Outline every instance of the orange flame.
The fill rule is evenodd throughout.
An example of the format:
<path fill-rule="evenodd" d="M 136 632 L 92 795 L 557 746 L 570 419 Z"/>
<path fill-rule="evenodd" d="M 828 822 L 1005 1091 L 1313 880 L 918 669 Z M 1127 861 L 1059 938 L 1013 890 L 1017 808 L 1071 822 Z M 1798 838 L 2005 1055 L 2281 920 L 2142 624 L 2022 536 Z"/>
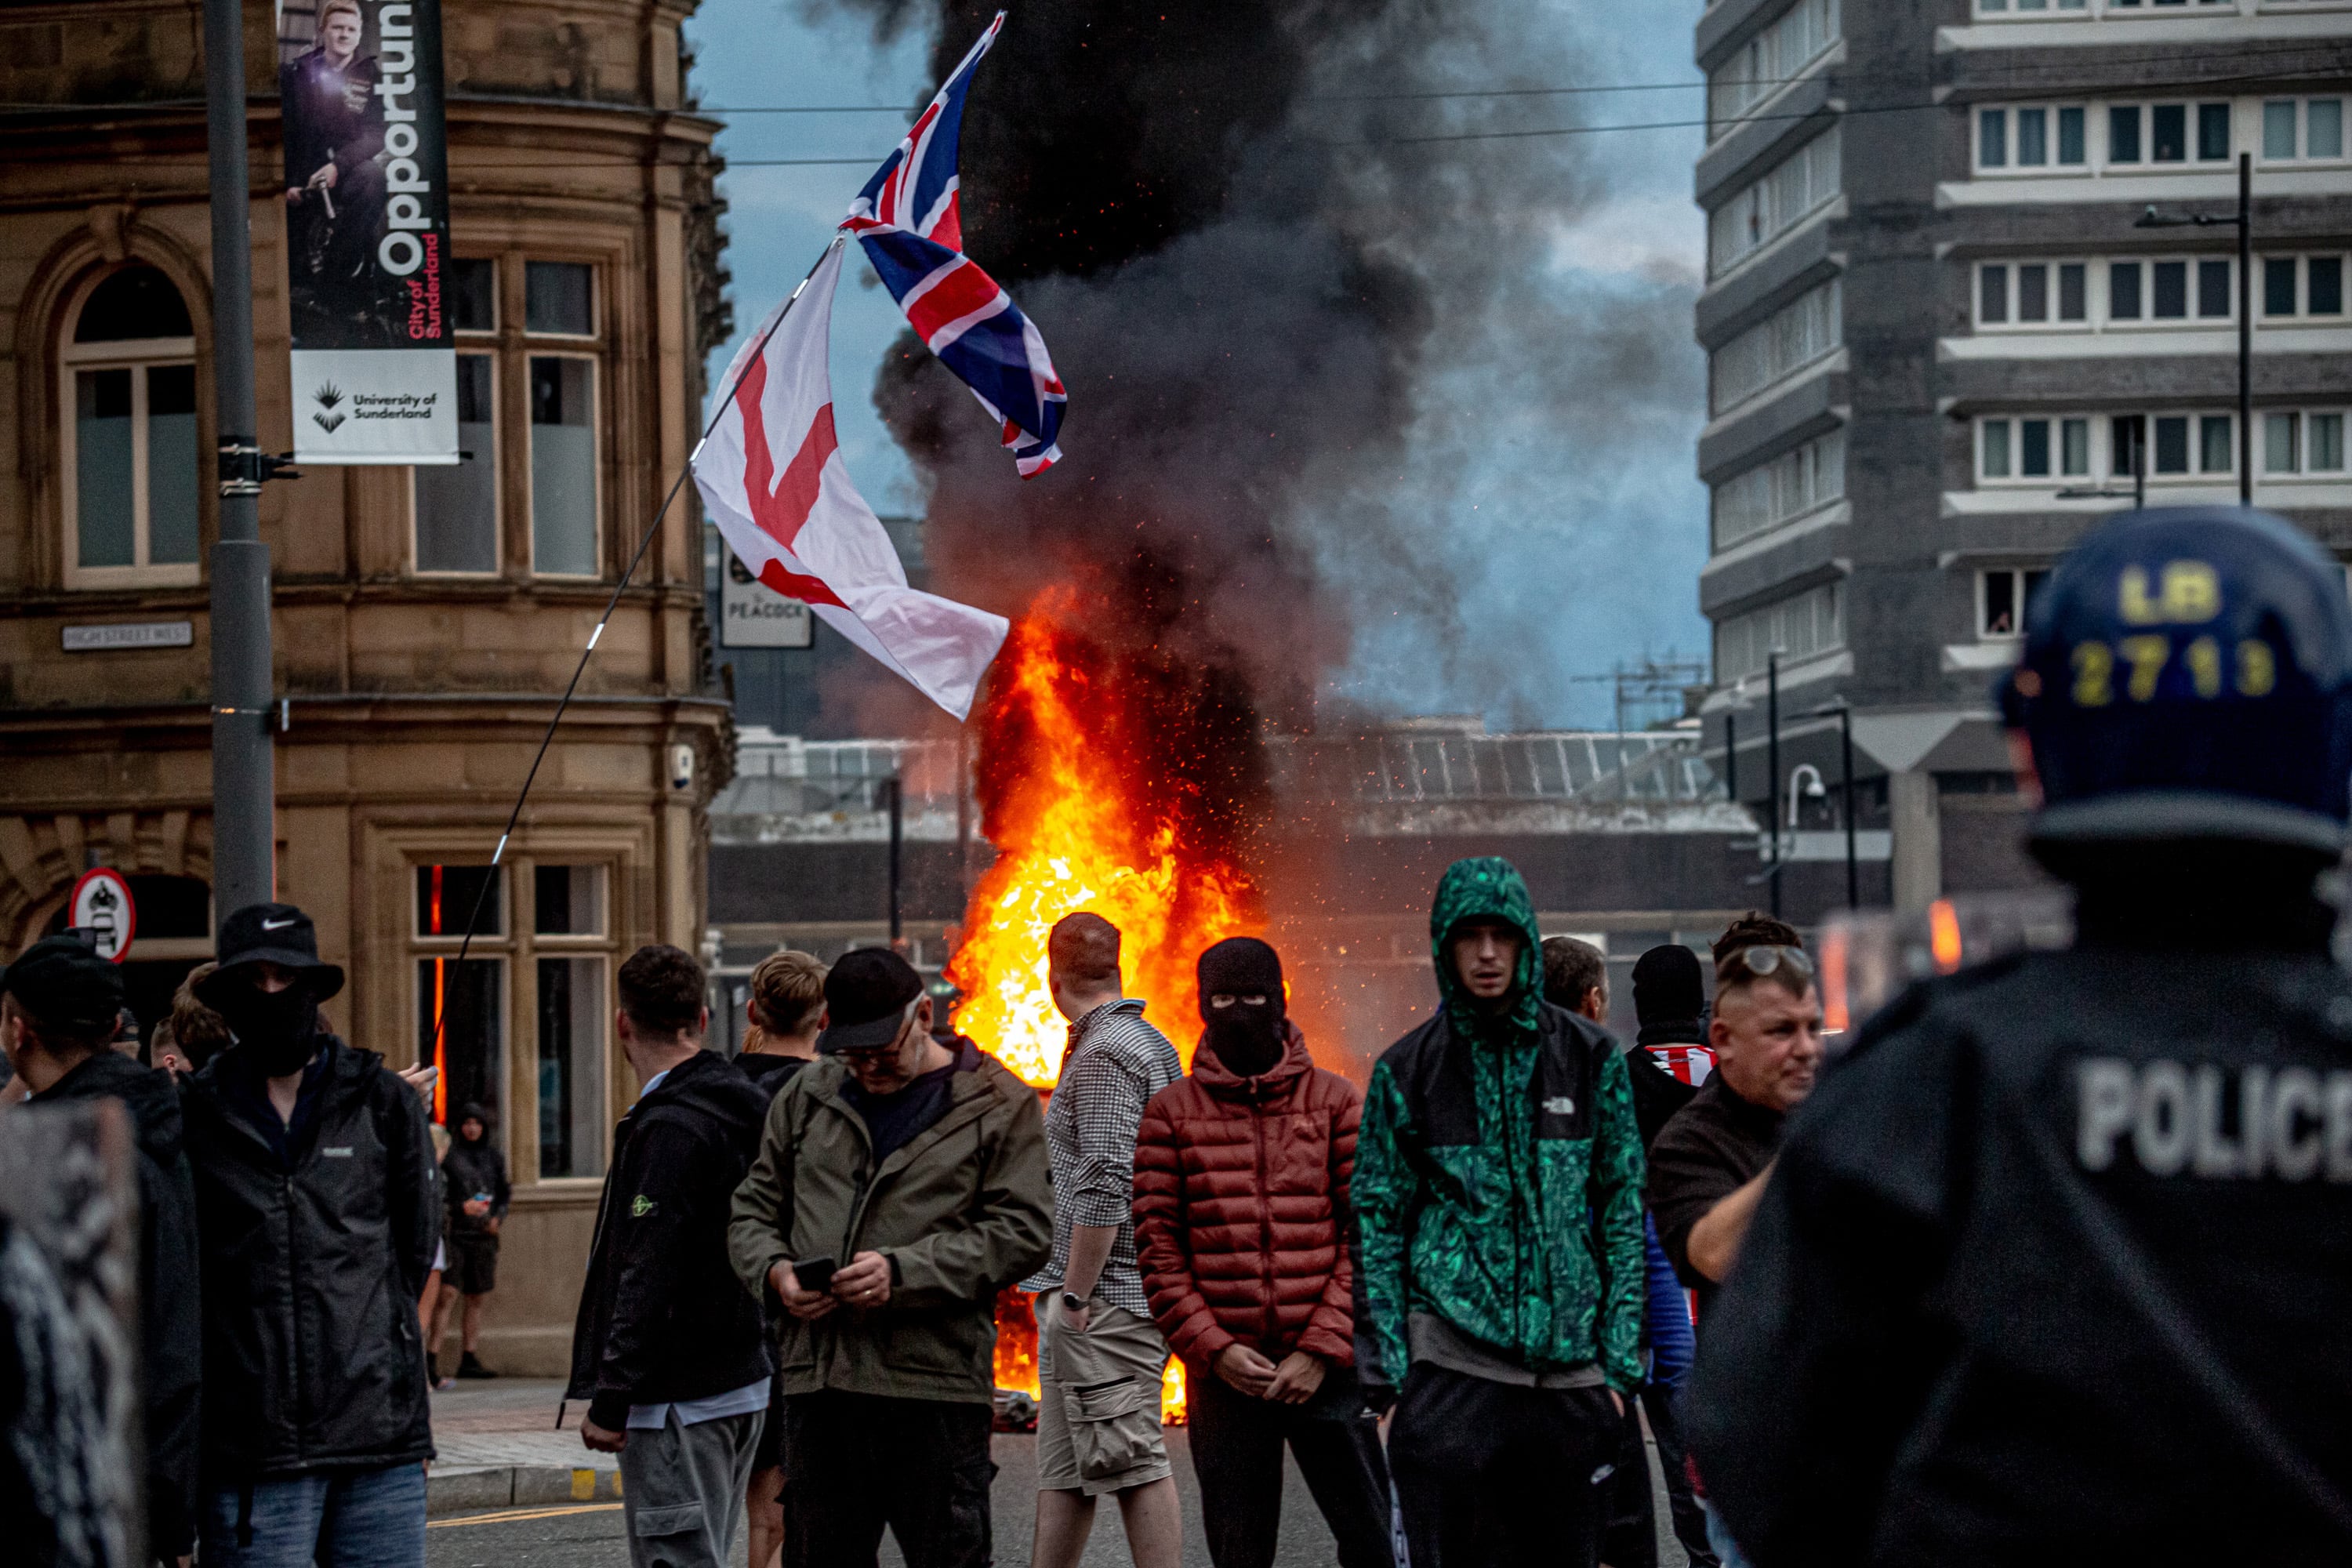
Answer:
<path fill-rule="evenodd" d="M 1188 1058 L 1197 1011 L 1193 966 L 1201 951 L 1217 940 L 1262 926 L 1255 886 L 1219 846 L 1205 843 L 1187 808 L 1195 794 L 1171 783 L 1166 737 L 1097 650 L 1056 622 L 1076 606 L 1075 595 L 1056 590 L 1015 626 L 1001 655 L 985 719 L 981 764 L 987 798 L 985 830 L 1000 857 L 974 890 L 947 976 L 963 994 L 957 1026 L 1027 1081 L 1049 1088 L 1057 1079 L 1067 1035 L 1047 984 L 1046 938 L 1056 921 L 1083 910 L 1100 914 L 1119 929 L 1126 992 L 1140 998 Z"/>
<path fill-rule="evenodd" d="M 1258 892 L 1181 763 L 1192 695 L 1162 671 L 1129 669 L 1068 625 L 1080 610 L 1075 592 L 1050 590 L 1014 626 L 999 658 L 982 725 L 980 768 L 985 832 L 999 855 L 972 894 L 947 976 L 964 995 L 955 1024 L 1028 1082 L 1048 1089 L 1058 1079 L 1068 1032 L 1048 988 L 1047 935 L 1066 914 L 1090 910 L 1120 929 L 1123 982 L 1189 1058 L 1198 1014 L 1194 967 L 1201 950 L 1224 937 L 1262 928 Z M 1036 1325 L 1029 1297 L 1009 1289 L 999 1298 L 994 1382 L 1001 1387 L 1037 1394 Z M 1182 1425 L 1187 1412 L 1184 1367 L 1172 1358 L 1162 1377 L 1162 1421 Z"/>
<path fill-rule="evenodd" d="M 993 1384 L 997 1388 L 1025 1393 L 1034 1399 L 1041 1391 L 1036 1356 L 1037 1329 L 1031 1295 L 1013 1287 L 1001 1290 L 995 1306 L 999 1333 L 994 1352 Z"/>

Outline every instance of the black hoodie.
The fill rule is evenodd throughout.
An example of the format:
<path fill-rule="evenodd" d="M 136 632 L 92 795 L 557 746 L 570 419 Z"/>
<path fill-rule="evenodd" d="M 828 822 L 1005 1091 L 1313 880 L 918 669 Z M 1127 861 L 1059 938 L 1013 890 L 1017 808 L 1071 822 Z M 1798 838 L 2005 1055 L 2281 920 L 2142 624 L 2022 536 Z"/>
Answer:
<path fill-rule="evenodd" d="M 630 1405 L 699 1399 L 738 1389 L 772 1373 L 760 1301 L 738 1281 L 730 1264 L 727 1236 L 733 1194 L 751 1166 L 772 1096 L 728 1059 L 705 1049 L 668 1070 L 619 1121 L 578 1314 L 569 1398 L 590 1399 L 589 1420 L 611 1431 L 625 1428 Z"/>
<path fill-rule="evenodd" d="M 238 1046 L 222 1053 L 183 1084 L 182 1101 L 200 1224 L 205 1337 L 204 1469 L 208 1484 L 227 1485 L 324 1470 L 383 1467 L 432 1457 L 423 1350 L 415 1307 L 437 1245 L 440 1212 L 427 1118 L 417 1095 L 374 1054 L 322 1034 L 307 1111 L 299 1111 L 282 1157 L 252 1117 L 268 1114 L 266 1089 Z"/>
<path fill-rule="evenodd" d="M 131 1120 L 139 1163 L 141 1216 L 140 1283 L 149 1538 L 154 1555 L 171 1559 L 193 1551 L 197 1502 L 201 1344 L 196 1214 L 178 1092 L 169 1073 L 143 1067 L 132 1058 L 107 1048 L 88 1058 L 28 1102 L 50 1104 L 112 1098 L 122 1101 Z"/>
<path fill-rule="evenodd" d="M 488 1234 L 489 1219 L 504 1219 L 509 1205 L 510 1187 L 504 1158 L 489 1139 L 490 1118 L 484 1107 L 470 1103 L 461 1106 L 453 1121 L 451 1145 L 440 1167 L 446 1179 L 446 1226 L 448 1234 Z M 487 1215 L 467 1215 L 463 1205 L 478 1194 L 488 1193 L 491 1204 Z M 467 1120 L 479 1121 L 484 1130 L 481 1139 L 468 1141 L 460 1131 Z"/>

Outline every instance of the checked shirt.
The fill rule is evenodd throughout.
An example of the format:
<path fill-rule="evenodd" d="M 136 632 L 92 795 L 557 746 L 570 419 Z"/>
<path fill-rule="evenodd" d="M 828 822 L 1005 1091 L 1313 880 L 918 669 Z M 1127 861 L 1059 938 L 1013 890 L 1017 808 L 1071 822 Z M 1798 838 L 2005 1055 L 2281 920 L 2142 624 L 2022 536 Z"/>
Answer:
<path fill-rule="evenodd" d="M 1055 1200 L 1053 1253 L 1046 1266 L 1020 1287 L 1032 1292 L 1059 1288 L 1067 1270 L 1074 1226 L 1120 1227 L 1095 1292 L 1100 1300 L 1148 1319 L 1150 1310 L 1138 1265 L 1132 1215 L 1134 1158 L 1140 1121 L 1150 1098 L 1183 1076 L 1181 1061 L 1171 1041 L 1143 1017 L 1144 1001 L 1128 998 L 1097 1008 L 1070 1026 L 1068 1048 L 1045 1121 Z"/>

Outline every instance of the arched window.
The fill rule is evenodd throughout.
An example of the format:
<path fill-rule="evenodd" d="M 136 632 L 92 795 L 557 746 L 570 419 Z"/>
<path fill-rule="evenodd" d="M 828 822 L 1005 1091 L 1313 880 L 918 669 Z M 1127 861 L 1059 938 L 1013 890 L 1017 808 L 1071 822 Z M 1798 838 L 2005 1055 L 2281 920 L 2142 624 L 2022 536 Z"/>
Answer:
<path fill-rule="evenodd" d="M 197 581 L 199 509 L 203 471 L 197 425 L 194 335 L 186 306 L 170 279 L 153 267 L 135 264 L 105 277 L 80 304 L 61 354 L 66 582 L 71 587 L 192 584 Z"/>

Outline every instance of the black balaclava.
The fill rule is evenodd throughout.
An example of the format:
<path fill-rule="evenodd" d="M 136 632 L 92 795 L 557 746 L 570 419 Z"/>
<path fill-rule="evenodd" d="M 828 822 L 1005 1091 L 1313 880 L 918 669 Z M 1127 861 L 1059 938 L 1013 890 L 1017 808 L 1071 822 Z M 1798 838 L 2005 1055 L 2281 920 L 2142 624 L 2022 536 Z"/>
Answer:
<path fill-rule="evenodd" d="M 489 1111 L 481 1103 L 469 1101 L 461 1105 L 450 1126 L 459 1142 L 487 1145 L 489 1139 L 491 1118 Z M 478 1123 L 481 1130 L 480 1137 L 477 1139 L 467 1139 L 463 1130 L 467 1121 Z"/>
<path fill-rule="evenodd" d="M 1275 949 L 1255 938 L 1235 937 L 1215 943 L 1201 954 L 1197 970 L 1199 1005 L 1205 1024 L 1204 1043 L 1229 1070 L 1244 1079 L 1268 1071 L 1280 1061 L 1286 1048 L 1285 1002 L 1281 964 Z M 1210 998 L 1217 994 L 1235 996 L 1235 1003 L 1223 1009 L 1212 1008 Z"/>
<path fill-rule="evenodd" d="M 1636 961 L 1632 976 L 1640 1044 L 1702 1043 L 1707 1038 L 1703 1021 L 1706 1008 L 1702 969 L 1697 954 L 1679 943 L 1670 943 L 1649 949 Z"/>
<path fill-rule="evenodd" d="M 254 978 L 243 984 L 212 987 L 212 1004 L 235 1033 L 238 1045 L 251 1053 L 250 1058 L 264 1077 L 284 1077 L 301 1070 L 317 1052 L 320 1033 L 317 999 L 310 984 L 301 980 L 278 992 L 264 992 Z"/>

